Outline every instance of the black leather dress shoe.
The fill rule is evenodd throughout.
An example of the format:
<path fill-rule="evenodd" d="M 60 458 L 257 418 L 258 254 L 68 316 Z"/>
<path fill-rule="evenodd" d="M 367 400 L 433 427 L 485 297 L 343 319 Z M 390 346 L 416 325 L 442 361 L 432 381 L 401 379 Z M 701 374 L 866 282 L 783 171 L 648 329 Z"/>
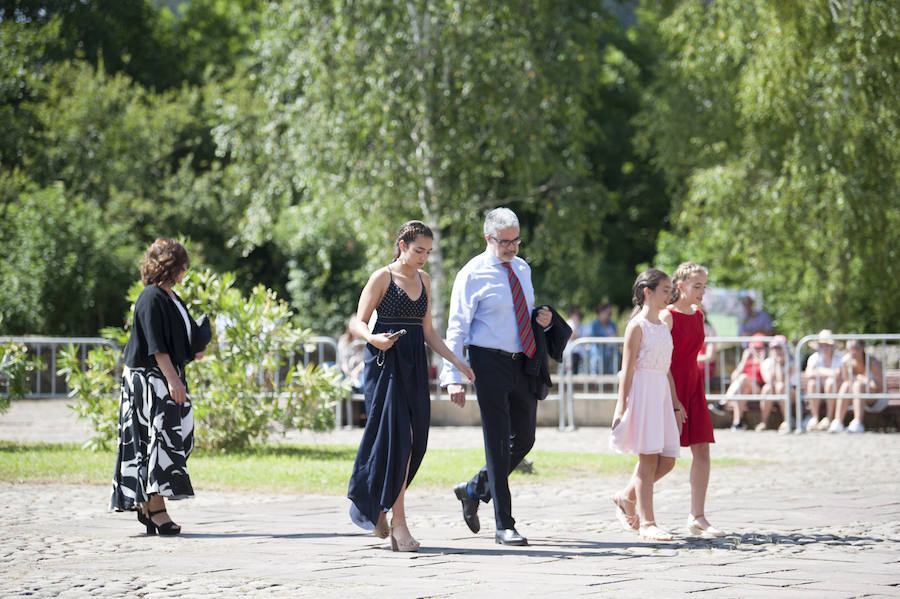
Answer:
<path fill-rule="evenodd" d="M 467 489 L 467 483 L 463 482 L 454 487 L 455 496 L 461 501 L 464 519 L 469 528 L 472 532 L 477 534 L 480 530 L 480 522 L 477 513 L 479 505 L 479 501 L 469 497 Z"/>
<path fill-rule="evenodd" d="M 516 530 L 511 528 L 512 529 L 504 529 L 498 530 L 495 534 L 495 543 L 500 544 L 518 546 L 524 546 L 528 545 L 527 539 L 519 534 Z"/>

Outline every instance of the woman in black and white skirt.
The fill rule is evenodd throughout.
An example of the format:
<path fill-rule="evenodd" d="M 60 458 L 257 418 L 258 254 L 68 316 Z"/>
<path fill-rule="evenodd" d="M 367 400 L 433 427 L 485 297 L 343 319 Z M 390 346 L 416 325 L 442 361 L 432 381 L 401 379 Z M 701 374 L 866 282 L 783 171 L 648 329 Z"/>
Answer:
<path fill-rule="evenodd" d="M 185 376 L 185 364 L 201 357 L 208 341 L 190 316 L 184 303 L 171 288 L 180 282 L 188 267 L 188 256 L 184 247 L 173 239 L 159 238 L 148 248 L 141 269 L 142 280 L 145 286 L 135 304 L 130 337 L 125 349 L 119 415 L 119 439 L 110 508 L 117 511 L 136 510 L 138 520 L 145 525 L 148 534 L 177 535 L 182 529 L 167 514 L 164 498 L 181 499 L 194 497 L 186 463 L 193 447 L 193 414 Z"/>

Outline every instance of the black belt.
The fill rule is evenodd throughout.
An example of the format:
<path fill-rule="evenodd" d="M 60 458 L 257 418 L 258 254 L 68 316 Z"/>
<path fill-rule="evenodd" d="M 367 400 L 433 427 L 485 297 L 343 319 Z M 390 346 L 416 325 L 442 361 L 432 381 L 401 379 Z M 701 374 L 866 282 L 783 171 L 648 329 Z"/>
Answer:
<path fill-rule="evenodd" d="M 465 349 L 472 349 L 472 348 L 486 351 L 494 353 L 513 360 L 517 360 L 525 356 L 523 352 L 508 352 L 503 350 L 472 345 L 468 345 Z"/>

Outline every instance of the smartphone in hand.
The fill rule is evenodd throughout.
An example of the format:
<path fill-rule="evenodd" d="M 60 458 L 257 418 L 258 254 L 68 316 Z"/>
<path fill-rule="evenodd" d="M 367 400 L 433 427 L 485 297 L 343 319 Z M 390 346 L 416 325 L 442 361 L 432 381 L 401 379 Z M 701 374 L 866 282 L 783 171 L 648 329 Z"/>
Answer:
<path fill-rule="evenodd" d="M 388 335 L 388 339 L 391 340 L 395 339 L 406 334 L 407 333 L 406 329 L 401 329 L 399 330 L 394 332 Z"/>

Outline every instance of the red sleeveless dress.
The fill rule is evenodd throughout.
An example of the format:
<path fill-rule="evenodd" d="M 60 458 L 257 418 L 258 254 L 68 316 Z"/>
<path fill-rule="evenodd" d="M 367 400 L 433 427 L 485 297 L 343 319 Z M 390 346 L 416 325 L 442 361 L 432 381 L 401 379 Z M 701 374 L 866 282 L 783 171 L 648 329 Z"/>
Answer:
<path fill-rule="evenodd" d="M 671 364 L 671 371 L 678 399 L 685 408 L 687 419 L 684 424 L 680 440 L 681 446 L 685 447 L 699 443 L 714 443 L 713 427 L 706 399 L 702 370 L 698 368 L 697 357 L 705 343 L 704 318 L 701 311 L 697 310 L 691 315 L 684 314 L 669 306 L 668 310 L 672 316 L 673 322 L 671 333 L 673 341 L 673 350 Z"/>

